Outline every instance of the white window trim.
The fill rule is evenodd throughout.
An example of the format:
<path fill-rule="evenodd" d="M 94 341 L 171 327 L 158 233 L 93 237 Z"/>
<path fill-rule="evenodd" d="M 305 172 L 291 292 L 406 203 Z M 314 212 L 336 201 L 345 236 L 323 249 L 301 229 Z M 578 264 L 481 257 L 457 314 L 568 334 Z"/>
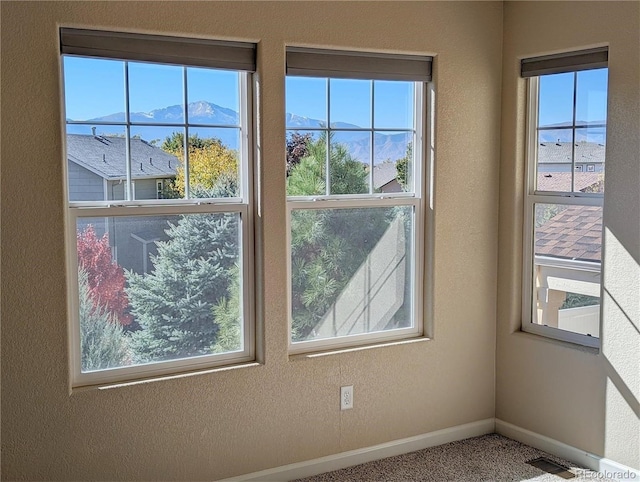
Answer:
<path fill-rule="evenodd" d="M 537 191 L 537 168 L 539 77 L 535 76 L 527 79 L 526 170 L 526 183 L 524 207 L 523 240 L 522 319 L 521 327 L 522 331 L 562 341 L 594 348 L 600 348 L 600 342 L 599 338 L 568 331 L 544 325 L 533 323 L 533 308 L 534 234 L 534 214 L 535 204 L 542 203 L 569 205 L 603 206 L 603 195 L 598 193 Z M 566 267 L 570 264 L 577 269 L 593 272 L 596 267 L 594 263 L 585 263 L 567 261 L 556 265 Z M 600 320 L 602 320 L 602 303 L 600 303 Z M 602 300 L 602 284 L 600 290 L 600 296 Z M 575 172 L 572 167 L 571 172 Z"/>
<path fill-rule="evenodd" d="M 65 217 L 67 236 L 67 273 L 69 324 L 68 322 L 70 377 L 71 388 L 132 381 L 150 377 L 218 367 L 254 361 L 256 357 L 255 260 L 255 231 L 254 160 L 255 152 L 253 114 L 255 77 L 249 72 L 239 71 L 240 133 L 240 197 L 224 199 L 164 199 L 81 202 L 70 202 L 66 154 L 66 135 L 63 136 L 64 156 L 63 163 L 64 193 L 67 204 Z M 209 355 L 87 372 L 81 372 L 81 354 L 78 283 L 77 234 L 77 218 L 84 217 L 154 216 L 207 213 L 240 213 L 242 280 L 242 327 L 243 351 Z M 130 163 L 128 160 L 129 199 L 136 199 L 132 192 L 134 186 L 130 174 Z M 127 111 L 127 122 L 116 122 L 112 124 L 126 125 L 127 136 L 131 126 Z M 61 55 L 61 79 L 65 79 Z M 65 107 L 64 92 L 61 99 L 63 112 Z M 196 124 L 188 124 L 185 118 L 184 127 L 197 126 Z M 185 148 L 185 160 L 188 166 L 188 153 Z M 185 100 L 187 94 L 185 85 Z"/>
<path fill-rule="evenodd" d="M 431 194 L 430 181 L 427 177 L 432 173 L 432 147 L 426 152 L 427 146 L 432 146 L 432 117 L 433 98 L 431 90 L 426 82 L 415 82 L 413 114 L 415 120 L 413 140 L 414 193 L 399 193 L 348 195 L 286 196 L 287 259 L 287 303 L 288 325 L 288 350 L 290 355 L 296 355 L 327 350 L 357 347 L 364 345 L 401 340 L 423 336 L 425 332 L 425 300 L 426 272 L 425 259 L 431 259 L 427 242 L 431 230 L 426 224 L 431 221 L 431 216 L 427 216 L 427 201 Z M 293 210 L 335 208 L 364 208 L 377 206 L 381 207 L 410 206 L 414 208 L 413 244 L 411 277 L 414 281 L 413 290 L 412 327 L 362 334 L 293 342 L 291 337 L 293 320 L 292 309 L 291 214 Z M 313 130 L 325 132 L 333 131 L 332 128 Z M 371 130 L 387 131 L 390 129 L 373 129 L 373 124 Z M 305 132 L 310 129 L 300 128 Z"/>

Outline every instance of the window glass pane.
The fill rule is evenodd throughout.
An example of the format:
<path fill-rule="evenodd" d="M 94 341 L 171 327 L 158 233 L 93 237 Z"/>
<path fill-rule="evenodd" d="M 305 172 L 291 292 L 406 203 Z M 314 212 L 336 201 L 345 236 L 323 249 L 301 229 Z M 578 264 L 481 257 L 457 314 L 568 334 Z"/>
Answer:
<path fill-rule="evenodd" d="M 535 242 L 533 272 L 534 289 L 533 294 L 533 322 L 577 333 L 599 336 L 600 268 L 601 252 L 602 208 L 597 206 L 584 206 L 549 204 L 535 204 Z"/>
<path fill-rule="evenodd" d="M 129 92 L 130 122 L 137 123 L 172 124 L 184 123 L 184 110 L 183 67 L 145 63 L 129 62 Z"/>
<path fill-rule="evenodd" d="M 287 195 L 294 196 L 325 195 L 326 191 L 327 134 L 319 131 L 290 131 L 287 135 L 287 157 L 286 161 L 287 177 Z"/>
<path fill-rule="evenodd" d="M 331 135 L 330 142 L 331 146 L 330 157 L 330 194 L 356 194 L 369 193 L 370 175 L 371 134 L 367 132 L 352 132 L 334 131 Z"/>
<path fill-rule="evenodd" d="M 409 132 L 376 132 L 374 138 L 374 158 L 375 164 L 373 173 L 374 188 L 375 192 L 413 192 L 413 187 L 412 171 L 413 173 L 412 144 L 413 133 Z"/>
<path fill-rule="evenodd" d="M 414 212 L 411 206 L 343 209 L 294 210 L 291 214 L 292 342 L 332 338 L 384 331 L 412 326 L 412 273 Z"/>
<path fill-rule="evenodd" d="M 286 151 L 287 155 L 286 162 L 286 171 L 288 178 L 305 157 L 309 156 L 313 152 L 313 148 L 316 147 L 318 139 L 320 139 L 321 135 L 320 131 L 312 131 L 296 130 L 294 131 L 288 131 L 286 141 Z M 304 170 L 304 166 L 299 168 Z"/>
<path fill-rule="evenodd" d="M 161 181 L 165 186 L 162 198 L 167 199 L 180 198 L 184 197 L 184 191 L 178 188 L 175 181 L 182 164 L 182 150 L 180 146 L 183 144 L 184 134 L 181 128 L 155 126 L 132 126 L 130 130 L 131 136 L 131 173 L 134 184 L 133 193 L 133 199 L 139 200 L 158 199 L 157 181 Z M 124 175 L 126 180 L 126 171 Z"/>
<path fill-rule="evenodd" d="M 67 129 L 86 132 L 79 134 L 66 134 L 68 190 L 69 201 L 95 201 L 118 200 L 124 200 L 126 180 L 126 143 L 124 126 L 101 126 L 94 128 L 95 136 L 91 132 L 91 126 L 75 126 L 69 126 L 83 129 Z"/>
<path fill-rule="evenodd" d="M 67 120 L 81 121 L 92 120 L 98 120 L 107 122 L 125 122 L 125 99 L 124 62 L 119 61 L 67 56 L 63 56 L 65 91 L 65 107 Z"/>
<path fill-rule="evenodd" d="M 190 129 L 189 142 L 189 174 L 190 198 L 236 197 L 240 195 L 240 174 L 239 170 L 240 160 L 239 144 L 240 140 L 240 130 L 236 128 L 203 128 L 199 127 Z M 184 173 L 179 168 L 176 183 L 179 187 L 184 181 Z"/>
<path fill-rule="evenodd" d="M 188 358 L 218 353 L 228 353 L 243 350 L 242 319 L 240 216 L 234 213 L 167 216 L 86 218 L 77 220 L 77 245 L 79 288 L 79 316 L 82 372 Z"/>
<path fill-rule="evenodd" d="M 606 129 L 598 127 L 584 129 L 576 129 L 576 139 L 579 139 L 575 146 L 575 166 L 581 172 L 576 172 L 574 188 L 574 191 L 588 193 L 604 193 L 605 161 L 605 147 Z"/>
<path fill-rule="evenodd" d="M 546 140 L 549 136 L 549 131 L 539 131 L 539 140 L 537 148 L 537 185 L 536 189 L 539 191 L 555 191 L 570 192 L 572 189 L 572 167 L 573 145 L 572 141 L 573 133 L 572 129 L 554 130 L 555 140 L 550 141 Z"/>
<path fill-rule="evenodd" d="M 297 129 L 324 127 L 328 126 L 327 111 L 327 79 L 302 77 L 292 77 L 288 76 L 286 79 L 286 127 Z"/>
<path fill-rule="evenodd" d="M 573 105 L 574 73 L 561 73 L 541 76 L 539 80 L 539 114 L 538 127 L 561 126 L 571 126 L 573 122 Z"/>
<path fill-rule="evenodd" d="M 374 120 L 374 128 L 383 128 L 414 129 L 413 111 L 414 101 L 414 84 L 411 82 L 387 81 L 374 81 L 374 109 L 375 113 Z"/>
<path fill-rule="evenodd" d="M 577 72 L 576 125 L 585 125 L 602 124 L 606 123 L 607 113 L 607 99 L 608 69 L 600 69 Z"/>
<path fill-rule="evenodd" d="M 330 122 L 332 128 L 371 128 L 371 95 L 372 81 L 366 80 L 342 79 L 330 79 Z"/>
<path fill-rule="evenodd" d="M 602 208 L 598 206 L 575 206 L 555 204 L 536 204 L 535 215 L 535 255 L 573 260 L 579 260 L 593 262 L 600 262 L 601 254 Z"/>
<path fill-rule="evenodd" d="M 194 124 L 219 125 L 239 125 L 239 72 L 199 68 L 187 68 L 188 122 Z"/>

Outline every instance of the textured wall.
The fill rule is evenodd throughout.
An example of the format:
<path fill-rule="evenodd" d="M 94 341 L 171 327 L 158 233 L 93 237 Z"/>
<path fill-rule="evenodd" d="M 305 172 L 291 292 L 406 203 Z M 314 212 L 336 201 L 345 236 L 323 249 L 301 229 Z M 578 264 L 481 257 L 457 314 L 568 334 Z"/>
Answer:
<path fill-rule="evenodd" d="M 353 2 L 166 2 L 2 2 L 2 385 L 2 473 L 6 479 L 212 480 L 327 455 L 494 416 L 495 331 L 502 26 L 501 2 Z M 264 225 L 264 357 L 261 365 L 104 390 L 69 391 L 65 265 L 59 62 L 57 39 L 59 25 L 257 41 L 260 94 L 262 221 Z M 284 45 L 289 44 L 435 54 L 437 176 L 435 186 L 434 340 L 312 358 L 292 359 L 287 356 L 284 188 Z M 339 385 L 355 385 L 355 409 L 339 412 Z"/>
<path fill-rule="evenodd" d="M 500 229 L 499 260 L 496 417 L 505 421 L 633 467 L 640 468 L 640 296 L 640 145 L 639 137 L 640 127 L 640 2 L 507 2 L 504 7 L 502 152 L 500 190 Z M 605 205 L 604 209 L 605 241 L 603 268 L 604 290 L 602 325 L 602 349 L 600 353 L 518 332 L 521 317 L 522 213 L 524 190 L 525 81 L 519 78 L 519 58 L 588 47 L 609 45 L 609 83 Z"/>

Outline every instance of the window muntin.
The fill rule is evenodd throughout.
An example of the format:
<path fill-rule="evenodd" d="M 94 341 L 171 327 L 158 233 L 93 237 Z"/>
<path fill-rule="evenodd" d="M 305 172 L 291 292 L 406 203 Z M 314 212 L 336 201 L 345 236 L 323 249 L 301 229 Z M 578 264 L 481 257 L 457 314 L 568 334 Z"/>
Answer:
<path fill-rule="evenodd" d="M 63 64 L 67 136 L 66 174 L 68 198 L 68 231 L 72 356 L 72 384 L 80 385 L 127 380 L 145 376 L 251 360 L 254 356 L 253 265 L 252 173 L 250 159 L 251 125 L 249 113 L 251 76 L 249 71 L 137 61 L 67 55 L 63 44 Z M 94 82 L 94 90 L 84 84 Z M 109 95 L 100 96 L 102 87 Z"/>
<path fill-rule="evenodd" d="M 602 210 L 605 168 L 607 68 L 595 68 L 590 70 L 571 71 L 529 76 L 529 112 L 528 191 L 525 206 L 525 254 L 523 316 L 523 330 L 590 346 L 598 346 L 602 231 Z"/>
<path fill-rule="evenodd" d="M 325 348 L 349 346 L 375 341 L 397 339 L 422 333 L 422 291 L 424 235 L 423 178 L 421 151 L 425 115 L 424 84 L 420 82 L 362 79 L 349 79 L 345 73 L 341 78 L 286 76 L 287 144 L 287 205 L 289 230 L 290 353 L 296 353 Z M 396 165 L 403 166 L 400 183 Z"/>

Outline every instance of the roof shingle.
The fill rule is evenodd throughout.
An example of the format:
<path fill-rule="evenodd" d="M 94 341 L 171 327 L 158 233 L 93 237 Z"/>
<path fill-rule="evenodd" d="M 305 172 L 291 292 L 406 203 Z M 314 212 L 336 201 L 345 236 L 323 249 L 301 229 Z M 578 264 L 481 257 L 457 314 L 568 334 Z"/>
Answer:
<path fill-rule="evenodd" d="M 599 262 L 601 261 L 602 208 L 598 206 L 568 206 L 535 230 L 535 254 L 540 255 Z"/>
<path fill-rule="evenodd" d="M 67 134 L 67 155 L 68 159 L 109 180 L 126 179 L 126 165 L 125 161 L 126 139 L 122 137 L 99 136 L 75 134 Z M 176 157 L 138 138 L 131 138 L 132 178 L 165 178 L 175 176 L 179 161 Z"/>
<path fill-rule="evenodd" d="M 572 159 L 572 142 L 540 142 L 538 145 L 538 163 L 571 163 Z M 605 145 L 592 142 L 577 142 L 575 145 L 575 162 L 579 164 L 584 163 L 603 163 L 605 160 Z"/>

